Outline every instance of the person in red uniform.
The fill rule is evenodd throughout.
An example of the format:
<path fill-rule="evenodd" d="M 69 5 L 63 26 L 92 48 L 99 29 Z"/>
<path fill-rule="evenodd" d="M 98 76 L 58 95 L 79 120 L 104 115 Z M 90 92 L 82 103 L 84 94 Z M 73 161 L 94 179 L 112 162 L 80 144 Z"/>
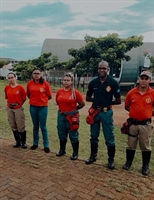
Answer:
<path fill-rule="evenodd" d="M 151 143 L 153 126 L 151 124 L 151 117 L 153 116 L 154 98 L 154 91 L 149 85 L 152 79 L 152 74 L 148 71 L 144 71 L 140 74 L 139 79 L 139 85 L 131 90 L 130 90 L 126 96 L 125 103 L 125 109 L 130 112 L 129 113 L 129 119 L 132 125 L 130 126 L 129 130 L 127 146 L 126 151 L 126 162 L 123 167 L 123 169 L 127 170 L 131 167 L 134 157 L 137 145 L 138 140 L 139 141 L 139 145 L 142 152 L 142 174 L 144 175 L 148 175 L 149 173 L 149 164 L 151 156 Z"/>
<path fill-rule="evenodd" d="M 79 142 L 78 127 L 79 129 L 79 114 L 78 110 L 85 106 L 85 102 L 84 102 L 82 94 L 77 90 L 73 87 L 74 78 L 73 74 L 69 73 L 68 73 L 64 75 L 63 80 L 63 85 L 64 87 L 58 90 L 56 94 L 56 101 L 58 105 L 59 110 L 58 111 L 57 126 L 59 139 L 60 141 L 60 149 L 56 156 L 61 156 L 65 154 L 66 153 L 65 151 L 68 134 L 72 145 L 73 151 L 73 153 L 71 157 L 71 160 L 75 160 L 78 158 Z"/>
<path fill-rule="evenodd" d="M 16 143 L 13 147 L 16 148 L 22 146 L 23 149 L 27 148 L 26 141 L 25 119 L 24 108 L 22 107 L 26 99 L 26 92 L 23 86 L 17 83 L 16 74 L 12 72 L 9 72 L 7 76 L 9 83 L 10 84 L 6 86 L 4 90 L 5 94 L 5 99 L 7 99 L 7 114 L 9 123 L 11 128 L 13 132 Z"/>
<path fill-rule="evenodd" d="M 48 100 L 52 98 L 52 90 L 50 84 L 42 77 L 42 73 L 40 69 L 37 68 L 32 71 L 32 75 L 33 79 L 28 82 L 27 87 L 27 95 L 29 99 L 30 108 L 30 112 L 33 124 L 33 144 L 30 149 L 33 150 L 34 150 L 38 147 L 39 139 L 39 126 L 41 129 L 43 137 L 43 141 L 44 151 L 47 153 L 51 152 L 50 151 L 49 147 L 48 132 L 46 124 L 48 112 Z"/>

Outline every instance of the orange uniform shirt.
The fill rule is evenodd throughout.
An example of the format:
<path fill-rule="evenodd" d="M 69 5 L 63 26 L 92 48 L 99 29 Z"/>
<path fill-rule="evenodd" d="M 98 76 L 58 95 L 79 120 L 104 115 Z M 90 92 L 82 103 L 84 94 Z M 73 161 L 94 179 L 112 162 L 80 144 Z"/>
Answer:
<path fill-rule="evenodd" d="M 9 108 L 9 104 L 12 103 L 17 103 L 20 105 L 15 107 L 20 108 L 22 106 L 26 99 L 26 92 L 23 86 L 19 84 L 17 86 L 13 88 L 9 85 L 6 86 L 4 90 L 5 94 L 5 99 L 7 99 L 7 105 Z"/>
<path fill-rule="evenodd" d="M 77 104 L 78 103 L 82 101 L 83 101 L 83 97 L 81 93 L 78 90 L 74 89 L 75 95 L 76 96 L 75 98 L 72 94 L 72 90 L 71 89 L 67 91 L 65 91 L 62 87 L 61 90 L 60 88 L 56 94 L 56 101 L 58 105 L 60 111 L 65 112 L 71 112 L 75 110 L 76 110 Z"/>
<path fill-rule="evenodd" d="M 130 106 L 129 116 L 137 120 L 144 120 L 148 118 L 151 118 L 152 116 L 154 101 L 154 90 L 150 87 L 149 87 L 147 92 L 144 94 L 143 95 L 139 93 L 139 91 L 138 87 L 134 88 L 135 89 L 130 90 L 126 96 L 125 102 L 125 106 Z"/>
<path fill-rule="evenodd" d="M 42 83 L 37 83 L 32 80 L 28 82 L 27 87 L 27 95 L 30 100 L 29 101 L 30 105 L 37 106 L 48 106 L 48 102 L 49 98 L 53 97 L 52 96 L 52 90 L 50 85 L 47 81 L 43 81 L 45 82 L 41 84 Z"/>

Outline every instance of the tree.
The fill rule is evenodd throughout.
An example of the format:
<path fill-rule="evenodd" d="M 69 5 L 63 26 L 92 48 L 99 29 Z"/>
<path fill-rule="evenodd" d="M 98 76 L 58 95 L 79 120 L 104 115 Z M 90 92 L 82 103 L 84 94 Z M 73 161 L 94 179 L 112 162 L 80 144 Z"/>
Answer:
<path fill-rule="evenodd" d="M 4 65 L 8 64 L 8 61 L 2 60 L 0 60 L 0 67 L 1 69 Z"/>
<path fill-rule="evenodd" d="M 154 69 L 154 57 L 151 56 L 150 59 L 152 69 L 153 67 Z"/>
<path fill-rule="evenodd" d="M 119 38 L 118 34 L 114 33 L 113 34 L 109 34 L 106 36 L 97 38 L 86 35 L 85 38 L 86 44 L 85 46 L 80 48 L 81 49 L 70 49 L 68 50 L 68 54 L 72 56 L 73 60 L 67 65 L 68 69 L 74 62 L 75 69 L 75 73 L 77 73 L 80 79 L 81 75 L 88 71 L 91 71 L 92 76 L 96 75 L 97 73 L 97 68 L 98 64 L 101 60 L 105 60 L 109 62 L 110 68 L 110 74 L 112 75 L 116 69 L 117 70 L 121 65 L 121 60 L 125 60 L 128 61 L 132 58 L 125 54 L 132 49 L 137 47 L 143 44 L 143 36 L 133 36 L 123 39 Z"/>
<path fill-rule="evenodd" d="M 46 75 L 47 77 L 46 70 L 48 70 L 48 66 L 51 61 L 51 55 L 53 54 L 49 53 L 45 53 L 43 54 L 37 58 L 32 60 L 25 61 L 21 61 L 14 65 L 14 66 L 13 70 L 17 72 L 17 74 L 21 79 L 22 80 L 29 80 L 31 78 L 31 74 L 34 68 L 40 68 Z"/>
<path fill-rule="evenodd" d="M 31 79 L 31 75 L 32 71 L 36 66 L 33 65 L 31 61 L 32 60 L 27 60 L 29 61 L 20 61 L 16 64 L 14 66 L 13 71 L 16 71 L 16 75 L 17 74 L 19 79 L 23 80 L 27 80 Z"/>
<path fill-rule="evenodd" d="M 150 62 L 150 66 L 148 67 L 152 68 L 150 67 L 154 68 L 154 57 L 152 56 L 147 52 L 146 51 L 143 55 L 148 58 L 149 58 Z"/>

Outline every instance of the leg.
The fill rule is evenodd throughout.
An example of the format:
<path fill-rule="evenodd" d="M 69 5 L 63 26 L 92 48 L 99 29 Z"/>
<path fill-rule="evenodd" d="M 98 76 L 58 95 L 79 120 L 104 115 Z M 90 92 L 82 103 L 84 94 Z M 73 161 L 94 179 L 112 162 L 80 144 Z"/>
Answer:
<path fill-rule="evenodd" d="M 112 170 L 113 169 L 115 168 L 114 162 L 115 150 L 115 146 L 107 146 L 108 154 L 108 168 Z"/>
<path fill-rule="evenodd" d="M 20 132 L 21 140 L 21 145 L 23 149 L 26 149 L 27 148 L 26 141 L 26 131 L 22 132 Z"/>
<path fill-rule="evenodd" d="M 122 168 L 126 170 L 128 170 L 131 166 L 134 158 L 135 152 L 135 150 L 126 149 L 126 162 L 123 166 Z"/>
<path fill-rule="evenodd" d="M 72 131 L 68 130 L 70 140 L 72 145 L 73 151 L 72 156 L 69 158 L 72 160 L 76 160 L 78 157 L 79 143 L 79 136 L 78 131 Z"/>
<path fill-rule="evenodd" d="M 49 147 L 48 132 L 46 124 L 48 112 L 48 108 L 46 105 L 45 107 L 41 107 L 37 110 L 39 110 L 38 113 L 39 111 L 38 115 L 39 115 L 40 126 L 42 133 L 43 139 L 44 151 L 47 153 L 51 152 L 50 151 Z"/>
<path fill-rule="evenodd" d="M 60 114 L 60 111 L 58 111 L 57 116 L 58 114 L 57 121 L 57 126 L 58 134 L 60 142 L 60 149 L 58 153 L 57 152 L 56 156 L 64 156 L 62 155 L 66 154 L 65 148 L 66 150 L 67 136 L 67 130 L 66 123 L 67 123 L 66 119 L 64 115 Z"/>
<path fill-rule="evenodd" d="M 129 128 L 131 129 L 129 130 L 131 134 L 131 136 L 128 136 L 128 139 L 126 151 L 126 161 L 122 168 L 126 170 L 129 170 L 130 166 L 131 167 L 134 157 L 136 150 L 138 139 L 138 126 L 133 125 Z"/>
<path fill-rule="evenodd" d="M 11 109 L 7 107 L 7 111 L 8 121 L 11 128 L 13 132 L 14 138 L 16 142 L 16 144 L 12 147 L 16 148 L 20 146 L 20 136 L 18 132 L 18 130 L 15 119 L 15 114 L 14 110 Z"/>
<path fill-rule="evenodd" d="M 23 149 L 27 148 L 26 142 L 26 138 L 25 123 L 25 119 L 24 108 L 21 107 L 21 108 L 15 110 L 15 119 L 17 126 L 18 130 L 21 140 L 21 144 L 22 148 L 25 148 Z"/>
<path fill-rule="evenodd" d="M 93 142 L 90 143 L 91 147 L 91 153 L 89 158 L 86 162 L 86 164 L 90 164 L 96 161 L 97 154 L 98 148 L 98 143 L 91 143 Z"/>
<path fill-rule="evenodd" d="M 148 175 L 150 171 L 149 170 L 149 164 L 151 156 L 151 151 L 142 151 L 142 174 L 144 175 Z"/>
<path fill-rule="evenodd" d="M 148 175 L 150 171 L 149 169 L 149 165 L 151 157 L 151 147 L 152 133 L 152 129 L 153 129 L 151 125 L 151 124 L 147 125 L 140 125 L 139 128 L 139 144 L 142 151 L 142 174 L 144 175 Z"/>
<path fill-rule="evenodd" d="M 65 152 L 66 146 L 66 141 L 64 141 L 60 140 L 60 149 L 58 153 L 57 152 L 56 156 L 60 156 L 59 157 L 64 155 L 65 153 L 66 155 L 66 150 Z"/>
<path fill-rule="evenodd" d="M 39 137 L 39 122 L 38 111 L 38 107 L 30 105 L 30 112 L 33 124 L 33 146 L 29 149 L 34 150 L 38 147 Z"/>
<path fill-rule="evenodd" d="M 75 142 L 77 143 L 72 143 L 73 153 L 71 157 L 71 160 L 76 160 L 78 157 L 79 143 L 79 141 Z"/>
<path fill-rule="evenodd" d="M 108 168 L 112 170 L 113 169 L 115 168 L 114 160 L 115 154 L 115 140 L 114 131 L 113 116 L 113 112 L 114 111 L 110 110 L 106 112 L 102 112 L 99 114 L 101 114 L 102 130 L 103 128 L 104 137 L 106 142 L 108 155 Z"/>
<path fill-rule="evenodd" d="M 6 111 L 7 109 L 7 113 L 8 121 L 12 131 L 17 131 L 18 130 L 17 127 L 15 119 L 15 114 L 14 110 L 7 107 Z"/>
<path fill-rule="evenodd" d="M 98 149 L 98 145 L 99 139 L 98 139 L 100 132 L 100 121 L 99 114 L 101 113 L 98 113 L 95 117 L 95 121 L 97 121 L 93 124 L 92 124 L 90 129 L 91 133 L 90 145 L 91 149 L 91 153 L 89 158 L 86 162 L 86 164 L 90 164 L 96 161 L 97 153 Z"/>
<path fill-rule="evenodd" d="M 21 138 L 20 140 L 20 135 L 18 131 L 13 131 L 14 136 L 16 143 L 13 147 L 16 148 L 20 147 L 21 143 L 20 142 Z"/>

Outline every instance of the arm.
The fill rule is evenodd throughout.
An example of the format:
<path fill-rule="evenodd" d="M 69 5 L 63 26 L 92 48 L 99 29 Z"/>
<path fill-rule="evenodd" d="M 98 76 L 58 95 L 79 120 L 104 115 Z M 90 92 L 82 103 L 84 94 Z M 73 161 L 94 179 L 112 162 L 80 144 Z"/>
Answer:
<path fill-rule="evenodd" d="M 93 91 L 93 82 L 90 82 L 88 86 L 88 89 L 86 95 L 86 101 L 91 102 L 93 102 L 94 98 L 92 97 L 94 92 Z"/>
<path fill-rule="evenodd" d="M 125 106 L 125 110 L 130 111 L 130 106 Z"/>
<path fill-rule="evenodd" d="M 45 82 L 47 90 L 48 100 L 52 99 L 52 89 L 50 85 L 46 80 Z"/>
<path fill-rule="evenodd" d="M 29 81 L 27 84 L 26 91 L 27 97 L 30 98 L 30 94 L 29 85 Z"/>
<path fill-rule="evenodd" d="M 5 95 L 5 99 L 8 99 L 6 89 L 7 85 L 4 90 Z"/>
<path fill-rule="evenodd" d="M 86 101 L 91 102 L 93 102 L 93 98 L 86 95 Z"/>
<path fill-rule="evenodd" d="M 117 98 L 113 101 L 112 100 L 112 105 L 117 105 L 121 104 L 121 98 L 119 98 L 121 97 Z"/>
<path fill-rule="evenodd" d="M 82 101 L 78 103 L 77 110 L 78 110 L 84 107 L 85 106 L 85 102 L 83 101 Z"/>
<path fill-rule="evenodd" d="M 22 96 L 21 97 L 23 101 L 23 104 L 26 100 L 26 92 L 23 86 L 21 84 L 21 92 Z"/>

